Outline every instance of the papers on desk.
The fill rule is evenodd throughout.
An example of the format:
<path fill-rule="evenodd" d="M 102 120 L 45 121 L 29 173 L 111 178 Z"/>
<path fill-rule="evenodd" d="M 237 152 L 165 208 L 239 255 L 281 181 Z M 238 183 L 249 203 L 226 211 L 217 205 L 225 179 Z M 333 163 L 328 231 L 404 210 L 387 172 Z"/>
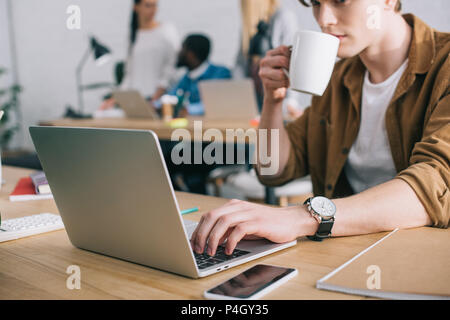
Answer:
<path fill-rule="evenodd" d="M 44 172 L 42 171 L 38 171 L 31 174 L 30 177 L 35 188 L 36 194 L 41 194 L 39 195 L 46 194 L 51 194 L 51 190 Z"/>
<path fill-rule="evenodd" d="M 22 201 L 38 200 L 49 199 L 53 199 L 52 193 L 39 193 L 38 189 L 45 190 L 47 189 L 44 187 L 39 188 L 39 186 L 35 186 L 31 177 L 25 177 L 20 179 L 12 193 L 10 194 L 9 198 L 11 202 Z M 50 191 L 49 187 L 47 191 Z"/>
<path fill-rule="evenodd" d="M 317 282 L 316 288 L 352 294 L 389 299 L 450 299 L 450 276 L 449 272 L 450 266 L 450 230 L 433 228 L 419 228 L 407 230 L 395 230 Z"/>
<path fill-rule="evenodd" d="M 98 110 L 94 112 L 93 117 L 94 119 L 113 118 L 125 118 L 125 113 L 122 109 L 116 108 L 112 108 L 114 109 L 102 110 Z"/>

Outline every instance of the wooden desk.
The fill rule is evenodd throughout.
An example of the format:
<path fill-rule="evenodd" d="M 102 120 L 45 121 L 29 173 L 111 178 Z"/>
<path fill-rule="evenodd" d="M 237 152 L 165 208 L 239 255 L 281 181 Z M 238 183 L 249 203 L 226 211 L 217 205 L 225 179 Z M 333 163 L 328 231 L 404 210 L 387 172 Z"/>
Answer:
<path fill-rule="evenodd" d="M 48 126 L 77 127 L 108 128 L 125 129 L 153 130 L 161 140 L 171 140 L 171 135 L 175 129 L 170 127 L 169 125 L 160 120 L 133 119 L 127 118 L 105 118 L 101 119 L 62 119 L 45 121 L 41 121 L 39 125 Z M 226 139 L 226 129 L 242 129 L 245 131 L 252 128 L 249 120 L 207 120 L 199 117 L 195 118 L 188 118 L 190 124 L 185 128 L 189 131 L 196 141 L 200 140 L 205 142 L 205 139 L 194 137 L 194 121 L 202 121 L 202 134 L 209 129 L 218 129 Z M 236 141 L 232 140 L 227 142 L 233 143 Z"/>
<path fill-rule="evenodd" d="M 61 230 L 0 244 L 0 299 L 201 299 L 203 291 L 258 263 L 263 263 L 298 268 L 298 276 L 266 296 L 267 299 L 362 299 L 362 297 L 331 292 L 315 289 L 315 282 L 384 236 L 386 233 L 352 237 L 330 239 L 321 243 L 300 239 L 296 246 L 211 276 L 196 280 L 78 249 L 72 246 L 65 231 Z M 9 203 L 8 195 L 14 187 L 18 179 L 29 174 L 31 170 L 3 167 L 3 175 L 6 182 L 0 193 L 0 206 L 3 219 L 45 212 L 58 213 L 53 200 Z M 176 193 L 181 209 L 200 205 L 201 211 L 187 217 L 193 220 L 198 220 L 201 214 L 224 203 L 228 200 L 216 198 L 182 193 Z M 70 265 L 78 265 L 81 269 L 81 290 L 70 290 L 66 288 L 66 281 L 69 275 L 65 272 Z"/>

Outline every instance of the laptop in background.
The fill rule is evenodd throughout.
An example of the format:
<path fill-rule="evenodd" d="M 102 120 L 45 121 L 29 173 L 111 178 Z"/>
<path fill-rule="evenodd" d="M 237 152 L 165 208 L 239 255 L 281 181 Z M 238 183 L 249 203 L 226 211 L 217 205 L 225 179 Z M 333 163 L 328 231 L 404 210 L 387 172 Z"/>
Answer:
<path fill-rule="evenodd" d="M 244 79 L 240 80 L 211 80 L 199 82 L 198 87 L 204 107 L 206 119 L 246 119 L 251 120 L 258 116 L 258 110 L 254 84 L 251 79 Z"/>
<path fill-rule="evenodd" d="M 139 92 L 135 90 L 125 90 L 123 91 L 114 91 L 112 96 L 121 109 L 123 109 L 125 113 L 128 118 L 139 118 L 150 119 L 154 120 L 159 119 L 159 117 L 149 104 Z"/>
<path fill-rule="evenodd" d="M 152 131 L 132 130 L 54 127 L 30 127 L 30 133 L 47 178 L 70 241 L 76 247 L 193 278 L 203 277 L 247 262 L 294 245 L 296 241 L 280 244 L 273 243 L 267 240 L 241 241 L 232 255 L 226 256 L 221 248 L 213 258 L 205 254 L 200 256 L 192 251 L 189 240 L 198 223 L 188 220 L 183 220 L 156 134 Z"/>

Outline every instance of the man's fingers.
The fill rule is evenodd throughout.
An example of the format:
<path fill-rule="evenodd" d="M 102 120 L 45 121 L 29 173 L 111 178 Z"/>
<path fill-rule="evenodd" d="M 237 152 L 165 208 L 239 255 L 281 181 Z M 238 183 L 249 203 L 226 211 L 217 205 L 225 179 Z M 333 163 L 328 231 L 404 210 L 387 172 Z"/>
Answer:
<path fill-rule="evenodd" d="M 227 240 L 225 251 L 227 255 L 233 254 L 232 253 L 236 246 L 239 241 L 243 239 L 246 235 L 250 234 L 254 234 L 257 233 L 257 228 L 254 222 L 243 222 L 245 223 L 238 224 L 230 235 Z"/>
<path fill-rule="evenodd" d="M 197 251 L 195 247 L 195 241 L 198 231 L 199 227 L 202 223 L 204 219 L 204 216 L 202 216 L 198 224 L 197 225 L 196 229 L 194 231 L 191 236 L 190 243 L 191 241 L 191 247 L 196 251 Z"/>
<path fill-rule="evenodd" d="M 261 69 L 259 73 L 260 77 L 264 80 L 269 79 L 275 81 L 286 81 L 288 78 L 282 69 Z"/>
<path fill-rule="evenodd" d="M 234 228 L 232 227 L 230 228 L 229 228 L 219 241 L 219 245 L 218 243 L 219 246 L 223 244 L 226 240 L 233 230 Z"/>
<path fill-rule="evenodd" d="M 290 65 L 290 60 L 288 57 L 284 56 L 271 56 L 263 59 L 260 64 L 261 68 L 261 69 L 270 68 L 282 68 L 289 69 Z"/>
<path fill-rule="evenodd" d="M 278 81 L 267 79 L 265 79 L 263 83 L 265 88 L 268 89 L 274 90 L 283 88 L 286 89 L 290 87 L 290 80 Z"/>
<path fill-rule="evenodd" d="M 238 211 L 244 202 L 237 200 L 232 200 L 225 205 L 217 209 L 211 211 L 202 216 L 202 220 L 198 225 L 191 238 L 193 249 L 198 253 L 203 253 L 208 238 L 212 228 L 213 228 L 217 221 L 222 216 L 232 212 Z"/>
<path fill-rule="evenodd" d="M 233 233 L 228 231 L 232 228 L 237 225 L 249 219 L 248 213 L 241 211 L 240 212 L 224 215 L 219 218 L 214 226 L 211 231 L 208 238 L 208 246 L 207 253 L 212 256 L 215 255 L 217 247 L 224 236 L 228 232 L 229 234 Z"/>
<path fill-rule="evenodd" d="M 291 46 L 287 46 L 283 45 L 268 51 L 266 55 L 269 56 L 276 56 L 281 55 L 286 56 L 290 56 L 291 52 Z"/>

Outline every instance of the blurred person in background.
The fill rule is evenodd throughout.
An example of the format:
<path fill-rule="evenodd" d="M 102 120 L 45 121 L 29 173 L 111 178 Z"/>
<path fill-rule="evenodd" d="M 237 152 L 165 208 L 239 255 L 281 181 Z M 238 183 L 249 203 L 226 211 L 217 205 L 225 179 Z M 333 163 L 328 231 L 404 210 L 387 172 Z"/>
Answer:
<path fill-rule="evenodd" d="M 183 77 L 168 92 L 169 95 L 178 97 L 180 103 L 185 107 L 178 113 L 174 116 L 183 117 L 187 115 L 195 116 L 204 114 L 204 107 L 200 95 L 198 85 L 199 82 L 218 79 L 232 79 L 232 72 L 226 67 L 213 64 L 209 61 L 211 49 L 211 41 L 207 36 L 200 34 L 190 34 L 184 39 L 181 50 L 179 52 L 176 67 L 187 69 Z M 174 164 L 171 157 L 172 149 L 180 142 L 176 141 L 165 141 L 160 141 L 161 147 L 175 190 L 206 194 L 206 181 L 211 170 L 215 169 L 218 165 L 194 164 L 194 159 L 192 158 L 191 164 Z M 161 109 L 162 105 L 161 99 L 154 102 L 155 109 Z M 195 150 L 194 142 L 191 142 L 191 150 Z M 210 143 L 203 143 L 202 150 Z"/>
<path fill-rule="evenodd" d="M 158 7 L 158 0 L 134 0 L 130 29 L 128 55 L 125 67 L 124 79 L 120 84 L 120 88 L 124 90 L 134 89 L 140 92 L 142 96 L 151 101 L 158 100 L 165 92 L 169 86 L 175 74 L 175 66 L 180 45 L 180 38 L 174 25 L 168 22 L 160 22 L 155 19 Z M 107 109 L 113 107 L 115 102 L 112 98 L 104 101 L 100 109 Z"/>
<path fill-rule="evenodd" d="M 187 67 L 187 72 L 176 85 L 169 90 L 169 95 L 183 95 L 188 100 L 187 109 L 188 114 L 193 115 L 204 115 L 204 109 L 199 92 L 198 86 L 198 82 L 216 79 L 232 79 L 232 72 L 227 67 L 212 64 L 209 60 L 211 49 L 211 42 L 207 36 L 200 34 L 192 34 L 187 36 L 183 42 L 182 47 L 178 55 L 177 67 Z"/>
<path fill-rule="evenodd" d="M 257 99 L 260 110 L 262 109 L 263 99 L 264 94 L 261 80 L 259 76 L 259 64 L 269 50 L 284 45 L 288 46 L 293 44 L 293 40 L 296 33 L 300 28 L 297 18 L 293 12 L 282 7 L 279 0 L 242 0 L 241 3 L 243 23 L 243 35 L 244 41 L 249 41 L 248 44 L 243 45 L 243 51 L 247 53 L 247 75 L 251 77 L 255 84 Z M 295 119 L 303 113 L 300 103 L 302 94 L 289 90 L 283 106 L 284 112 L 287 118 Z"/>

